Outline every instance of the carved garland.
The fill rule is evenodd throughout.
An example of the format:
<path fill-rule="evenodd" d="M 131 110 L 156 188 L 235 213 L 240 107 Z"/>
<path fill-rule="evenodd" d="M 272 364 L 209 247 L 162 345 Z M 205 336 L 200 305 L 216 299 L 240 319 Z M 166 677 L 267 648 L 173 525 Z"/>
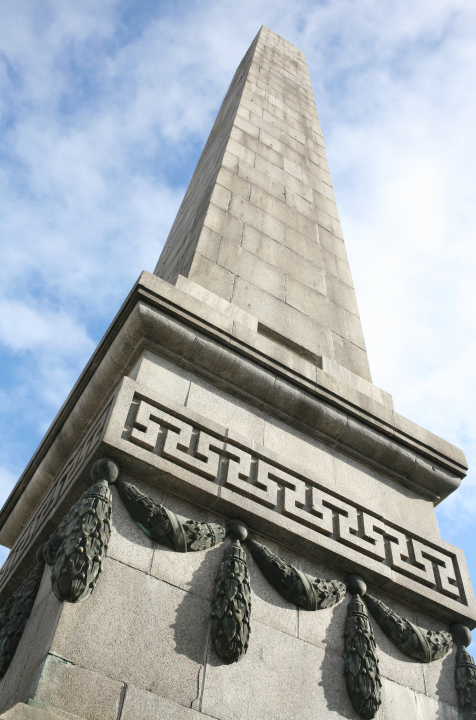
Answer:
<path fill-rule="evenodd" d="M 465 648 L 472 642 L 469 629 L 459 624 L 451 626 L 450 633 L 429 631 L 415 625 L 366 592 L 366 584 L 357 576 L 350 576 L 345 584 L 336 580 L 330 581 L 312 577 L 289 564 L 253 538 L 249 538 L 246 526 L 240 521 L 231 521 L 225 528 L 216 523 L 202 523 L 179 516 L 140 492 L 135 486 L 120 479 L 118 466 L 112 460 L 102 459 L 94 464 L 90 474 L 94 483 L 73 506 L 47 541 L 37 551 L 37 565 L 0 610 L 0 680 L 6 672 L 18 645 L 34 604 L 46 563 L 51 566 L 51 588 L 60 601 L 76 603 L 88 598 L 96 585 L 106 553 L 111 530 L 112 500 L 109 484 L 115 483 L 124 506 L 137 526 L 151 539 L 179 552 L 204 551 L 220 543 L 228 536 L 232 541 L 225 551 L 217 576 L 211 611 L 211 638 L 217 653 L 227 664 L 239 661 L 247 651 L 250 633 L 251 595 L 248 569 L 242 543 L 246 542 L 256 563 L 272 586 L 288 601 L 306 610 L 313 611 L 332 607 L 342 600 L 348 589 L 351 594 L 344 631 L 344 671 L 349 697 L 356 712 L 365 720 L 374 718 L 381 703 L 381 684 L 376 644 L 367 612 L 367 608 L 383 631 L 400 651 L 420 662 L 429 662 L 442 658 L 456 643 L 455 682 L 461 719 L 476 720 L 476 664 Z"/>

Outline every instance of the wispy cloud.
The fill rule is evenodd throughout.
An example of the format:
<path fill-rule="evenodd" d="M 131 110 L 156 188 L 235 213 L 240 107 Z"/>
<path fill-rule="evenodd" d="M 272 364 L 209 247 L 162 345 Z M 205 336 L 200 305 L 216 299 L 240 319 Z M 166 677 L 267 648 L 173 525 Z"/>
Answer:
<path fill-rule="evenodd" d="M 49 0 L 39 5 L 31 0 L 19 0 L 3 7 L 0 29 L 0 177 L 2 256 L 0 266 L 0 343 L 3 348 L 2 426 L 8 449 L 0 457 L 4 493 L 12 485 L 140 270 L 153 268 L 233 72 L 261 24 L 265 24 L 306 51 L 358 296 L 374 381 L 394 395 L 396 410 L 467 450 L 468 459 L 476 462 L 475 381 L 475 200 L 474 196 L 476 103 L 472 89 L 476 72 L 476 7 L 464 0 L 429 0 L 397 2 L 338 0 L 327 2 L 256 0 L 164 3 L 84 2 L 75 5 Z M 438 512 L 444 535 L 458 543 L 455 512 L 467 529 L 476 511 L 476 482 L 470 478 Z M 468 547 L 468 555 L 476 570 L 476 554 Z"/>

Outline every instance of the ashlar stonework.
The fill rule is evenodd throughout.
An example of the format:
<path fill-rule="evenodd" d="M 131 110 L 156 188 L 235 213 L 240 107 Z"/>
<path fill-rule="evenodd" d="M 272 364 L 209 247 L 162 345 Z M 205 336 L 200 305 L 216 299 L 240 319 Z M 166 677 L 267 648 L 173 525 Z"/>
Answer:
<path fill-rule="evenodd" d="M 358 309 L 307 66 L 302 52 L 263 26 L 234 76 L 154 273 L 142 273 L 0 513 L 0 541 L 12 549 L 0 575 L 0 717 L 10 720 L 148 720 L 159 717 L 175 720 L 319 720 L 364 718 L 434 720 L 476 717 L 476 667 L 467 649 L 476 620 L 476 604 L 463 552 L 440 537 L 434 507 L 458 487 L 467 470 L 463 452 L 396 413 L 390 394 L 373 385 Z"/>

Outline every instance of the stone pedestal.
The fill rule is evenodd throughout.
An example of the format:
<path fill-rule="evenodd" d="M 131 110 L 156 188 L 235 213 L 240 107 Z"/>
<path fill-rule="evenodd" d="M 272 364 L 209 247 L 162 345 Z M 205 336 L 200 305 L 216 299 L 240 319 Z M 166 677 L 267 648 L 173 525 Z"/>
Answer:
<path fill-rule="evenodd" d="M 475 626 L 476 607 L 463 553 L 440 538 L 433 507 L 457 487 L 467 468 L 462 452 L 394 412 L 391 396 L 373 386 L 307 70 L 301 53 L 264 27 L 248 51 L 227 95 L 154 275 L 143 272 L 1 513 L 1 540 L 13 547 L 0 576 L 0 594 L 4 603 L 36 563 L 35 554 L 91 483 L 90 470 L 96 460 L 109 457 L 120 467 L 121 477 L 178 520 L 177 534 L 187 519 L 224 526 L 233 518 L 246 522 L 251 536 L 292 567 L 296 577 L 344 582 L 350 573 L 364 577 L 370 594 L 422 632 L 447 632 L 452 622 Z M 205 551 L 179 552 L 150 538 L 131 516 L 112 483 L 112 532 L 99 579 L 90 597 L 78 603 L 61 602 L 51 590 L 51 567 L 47 564 L 28 622 L 0 687 L 0 710 L 6 719 L 68 717 L 98 720 L 196 719 L 210 717 L 222 720 L 296 720 L 358 717 L 346 689 L 344 670 L 344 629 L 350 594 L 333 607 L 311 611 L 287 599 L 267 580 L 244 541 L 251 586 L 251 635 L 247 652 L 237 663 L 228 664 L 216 653 L 211 617 L 216 575 L 231 537 Z M 458 718 L 453 653 L 424 664 L 399 650 L 371 618 L 379 660 L 382 702 L 376 718 Z"/>

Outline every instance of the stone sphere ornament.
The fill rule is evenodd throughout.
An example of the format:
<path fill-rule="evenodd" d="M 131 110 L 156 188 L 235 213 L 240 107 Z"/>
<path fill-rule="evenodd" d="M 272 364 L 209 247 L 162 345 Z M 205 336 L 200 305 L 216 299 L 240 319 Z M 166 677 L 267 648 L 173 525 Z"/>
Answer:
<path fill-rule="evenodd" d="M 248 535 L 248 529 L 245 523 L 239 520 L 235 520 L 229 521 L 226 527 L 227 531 L 227 535 L 233 539 L 243 542 L 247 539 Z"/>
<path fill-rule="evenodd" d="M 346 578 L 346 583 L 347 589 L 352 595 L 356 595 L 361 596 L 365 595 L 367 588 L 365 581 L 361 577 L 357 575 L 351 575 Z"/>
<path fill-rule="evenodd" d="M 94 482 L 97 482 L 101 480 L 106 480 L 109 484 L 113 484 L 118 479 L 120 471 L 118 465 L 113 460 L 106 458 L 101 458 L 94 463 L 91 469 L 91 477 Z"/>
<path fill-rule="evenodd" d="M 450 626 L 450 632 L 452 636 L 454 643 L 458 646 L 468 647 L 471 644 L 472 638 L 471 632 L 469 628 L 459 623 L 455 623 Z"/>

